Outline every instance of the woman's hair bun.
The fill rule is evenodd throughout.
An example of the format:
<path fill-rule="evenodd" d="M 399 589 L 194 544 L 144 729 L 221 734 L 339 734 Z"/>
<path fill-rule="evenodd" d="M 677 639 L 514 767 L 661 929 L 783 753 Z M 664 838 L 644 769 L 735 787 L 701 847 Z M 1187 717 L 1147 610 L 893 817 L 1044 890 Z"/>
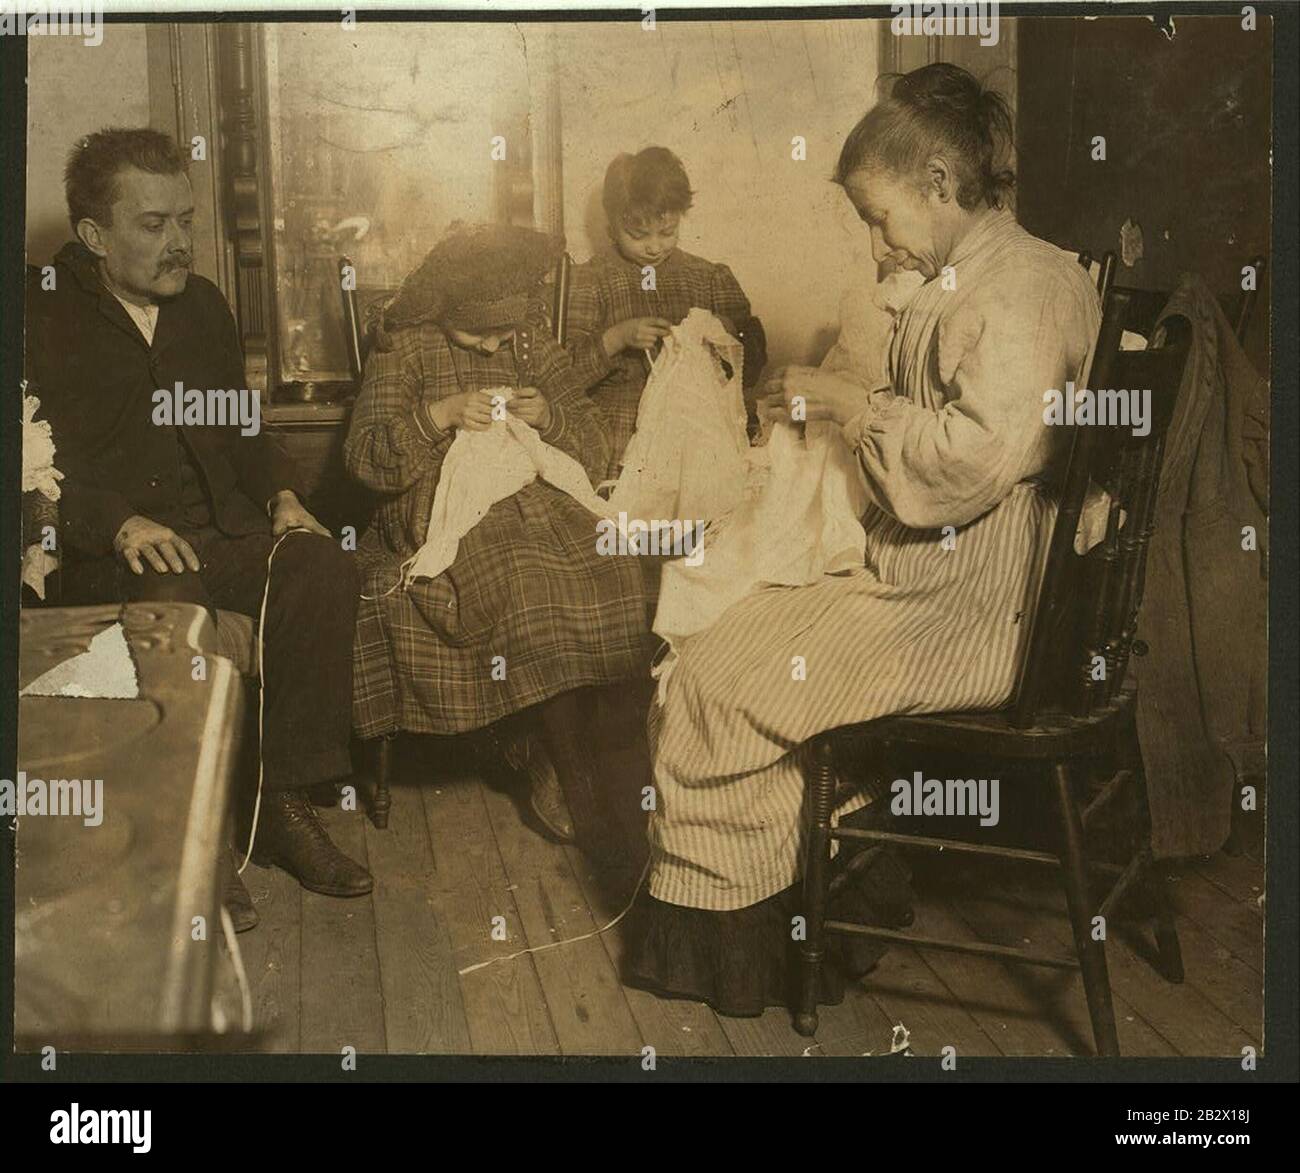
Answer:
<path fill-rule="evenodd" d="M 951 156 L 959 181 L 957 197 L 961 207 L 970 208 L 981 202 L 998 208 L 1014 185 L 1014 174 L 1006 167 L 998 167 L 998 159 L 1011 148 L 1013 122 L 1008 102 L 998 91 L 984 87 L 974 75 L 951 63 L 939 62 L 899 75 L 888 75 L 880 80 L 888 87 L 888 96 L 861 119 L 845 141 L 834 178 L 841 185 L 853 171 L 877 162 L 900 174 L 912 172 L 938 150 Z"/>

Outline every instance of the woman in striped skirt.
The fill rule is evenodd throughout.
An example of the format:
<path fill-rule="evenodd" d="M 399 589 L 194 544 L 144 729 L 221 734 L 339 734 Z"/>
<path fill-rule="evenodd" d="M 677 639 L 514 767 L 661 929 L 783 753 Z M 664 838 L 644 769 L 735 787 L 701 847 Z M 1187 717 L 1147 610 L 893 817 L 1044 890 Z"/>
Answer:
<path fill-rule="evenodd" d="M 713 627 L 686 640 L 649 723 L 656 791 L 648 897 L 640 902 L 627 964 L 628 980 L 668 994 L 704 1000 L 726 1014 L 753 1014 L 788 1001 L 787 973 L 804 836 L 802 780 L 794 750 L 826 729 L 893 714 L 998 707 L 1010 698 L 1055 514 L 1051 488 L 1062 467 L 1064 432 L 1044 421 L 1044 392 L 1079 376 L 1100 321 L 1097 294 L 1072 256 L 1026 233 L 1002 204 L 1013 177 L 995 167 L 999 139 L 1011 126 L 1004 103 L 963 70 L 943 63 L 908 73 L 849 133 L 835 177 L 870 230 L 876 261 L 918 271 L 927 279 L 897 320 L 889 354 L 890 386 L 871 392 L 830 372 L 787 367 L 769 379 L 769 411 L 788 419 L 797 396 L 808 419 L 834 419 L 857 456 L 869 495 L 864 566 L 805 587 L 765 587 L 730 608 Z M 896 875 L 868 898 L 877 921 L 906 889 Z M 843 976 L 831 971 L 827 1000 L 838 1000 Z"/>

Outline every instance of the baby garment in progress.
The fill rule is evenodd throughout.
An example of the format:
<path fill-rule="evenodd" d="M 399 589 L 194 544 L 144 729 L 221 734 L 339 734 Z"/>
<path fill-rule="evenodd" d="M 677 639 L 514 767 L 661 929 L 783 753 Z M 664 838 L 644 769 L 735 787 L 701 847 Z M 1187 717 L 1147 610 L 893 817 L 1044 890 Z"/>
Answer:
<path fill-rule="evenodd" d="M 570 496 L 599 517 L 607 513 L 606 503 L 593 491 L 584 468 L 568 454 L 544 442 L 534 427 L 508 414 L 481 431 L 460 430 L 446 455 L 433 499 L 426 539 L 418 551 L 404 566 L 406 584 L 418 578 L 435 578 L 454 563 L 461 538 L 477 524 L 494 504 L 518 492 L 538 476 Z M 513 395 L 512 388 L 490 388 L 488 393 L 508 401 Z"/>
<path fill-rule="evenodd" d="M 798 425 L 778 424 L 767 446 L 753 451 L 767 454 L 770 462 L 764 487 L 757 499 L 746 501 L 705 533 L 703 559 L 694 565 L 680 559 L 664 565 L 658 608 L 652 629 L 671 644 L 710 626 L 733 604 L 762 585 L 805 585 L 821 577 L 864 565 L 865 532 L 859 520 L 869 501 L 854 456 L 834 423 L 821 421 L 806 424 L 801 435 Z"/>
<path fill-rule="evenodd" d="M 609 515 L 648 520 L 714 520 L 737 506 L 744 497 L 749 468 L 749 452 L 742 384 L 743 347 L 710 311 L 694 307 L 665 340 L 649 376 L 638 407 L 636 429 L 625 451 L 622 471 L 609 499 Z"/>
<path fill-rule="evenodd" d="M 727 608 L 763 585 L 803 586 L 824 576 L 864 565 L 865 533 L 860 520 L 870 501 L 855 457 L 835 423 L 814 421 L 801 426 L 789 423 L 776 424 L 766 445 L 749 450 L 759 491 L 705 533 L 703 558 L 693 565 L 678 561 L 664 566 L 654 631 L 672 644 L 711 626 Z M 888 354 L 897 315 L 924 282 L 920 274 L 901 270 L 868 290 L 850 290 L 841 303 L 841 333 L 820 368 L 850 379 L 871 391 L 888 385 Z"/>
<path fill-rule="evenodd" d="M 545 443 L 533 427 L 507 414 L 482 431 L 460 430 L 448 451 L 434 495 L 425 544 L 405 565 L 405 582 L 436 577 L 454 562 L 461 538 L 498 502 L 514 494 L 538 476 L 562 490 L 600 519 L 612 521 L 625 538 L 629 522 L 712 521 L 733 511 L 744 501 L 755 472 L 755 458 L 748 444 L 742 386 L 743 348 L 712 313 L 695 307 L 666 339 L 647 383 L 638 412 L 636 430 L 626 450 L 623 470 L 607 502 L 594 492 L 581 465 L 569 455 Z M 507 401 L 513 393 L 509 387 L 490 390 Z"/>

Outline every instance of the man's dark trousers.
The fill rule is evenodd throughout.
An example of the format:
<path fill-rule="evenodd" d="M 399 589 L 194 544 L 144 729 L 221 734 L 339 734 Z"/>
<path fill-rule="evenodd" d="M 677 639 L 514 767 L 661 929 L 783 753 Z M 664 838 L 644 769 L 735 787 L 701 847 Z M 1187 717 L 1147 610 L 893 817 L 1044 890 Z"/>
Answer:
<path fill-rule="evenodd" d="M 289 531 L 274 550 L 263 632 L 263 785 L 266 790 L 301 789 L 350 775 L 349 734 L 351 725 L 352 651 L 359 584 L 353 561 L 335 539 L 304 531 Z M 116 556 L 76 564 L 64 572 L 63 602 L 183 601 L 245 614 L 258 623 L 267 579 L 267 560 L 276 542 L 269 532 L 230 538 L 210 526 L 176 530 L 193 547 L 201 563 L 200 572 L 158 573 L 145 562 L 145 574 L 137 576 Z"/>

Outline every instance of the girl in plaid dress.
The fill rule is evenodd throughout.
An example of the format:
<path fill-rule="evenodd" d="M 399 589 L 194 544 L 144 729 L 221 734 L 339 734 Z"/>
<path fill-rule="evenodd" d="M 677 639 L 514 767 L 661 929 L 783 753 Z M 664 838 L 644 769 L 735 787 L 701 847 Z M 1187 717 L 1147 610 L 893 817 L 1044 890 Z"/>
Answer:
<path fill-rule="evenodd" d="M 726 265 L 708 261 L 677 248 L 680 220 L 691 205 L 693 195 L 682 163 L 665 147 L 648 147 L 635 155 L 621 154 L 608 167 L 602 198 L 613 252 L 598 255 L 575 269 L 568 319 L 568 348 L 582 368 L 593 372 L 598 380 L 589 391 L 610 446 L 609 460 L 603 478 L 616 479 L 626 446 L 635 430 L 638 405 L 650 370 L 648 353 L 694 307 L 712 311 L 745 345 L 743 380 L 747 388 L 755 385 L 766 358 L 762 330 L 739 283 Z"/>
<path fill-rule="evenodd" d="M 363 583 L 354 654 L 354 725 L 363 739 L 400 731 L 447 734 L 479 729 L 526 709 L 520 737 L 510 737 L 514 760 L 533 780 L 533 810 L 552 833 L 567 838 L 574 831 L 559 792 L 561 781 L 583 846 L 603 840 L 592 768 L 574 726 L 582 711 L 577 689 L 622 680 L 645 669 L 648 638 L 646 593 L 637 559 L 597 554 L 595 517 L 568 495 L 539 479 L 498 503 L 462 538 L 454 563 L 437 577 L 402 586 L 402 564 L 423 545 L 442 465 L 459 429 L 482 430 L 492 423 L 490 388 L 516 388 L 507 410 L 538 430 L 543 440 L 576 458 L 594 479 L 607 468 L 608 444 L 585 389 L 593 377 L 556 344 L 528 297 L 563 249 L 563 242 L 526 229 L 498 225 L 451 230 L 372 323 L 374 344 L 343 452 L 349 472 L 379 496 L 374 522 L 358 546 Z"/>

